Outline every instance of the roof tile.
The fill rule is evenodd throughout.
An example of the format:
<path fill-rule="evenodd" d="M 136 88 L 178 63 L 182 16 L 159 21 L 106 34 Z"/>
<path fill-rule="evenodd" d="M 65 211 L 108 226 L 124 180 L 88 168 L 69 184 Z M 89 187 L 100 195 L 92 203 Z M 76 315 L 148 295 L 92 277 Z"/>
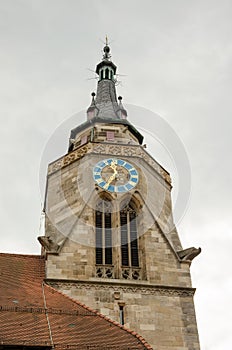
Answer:
<path fill-rule="evenodd" d="M 82 350 L 86 349 L 137 350 L 152 349 L 141 336 L 136 333 L 129 330 L 116 322 L 111 320 L 79 302 L 74 300 L 44 283 L 45 262 L 43 257 L 32 255 L 0 254 L 0 343 L 4 345 L 45 346 L 49 346 L 54 345 L 55 348 L 70 348 Z"/>

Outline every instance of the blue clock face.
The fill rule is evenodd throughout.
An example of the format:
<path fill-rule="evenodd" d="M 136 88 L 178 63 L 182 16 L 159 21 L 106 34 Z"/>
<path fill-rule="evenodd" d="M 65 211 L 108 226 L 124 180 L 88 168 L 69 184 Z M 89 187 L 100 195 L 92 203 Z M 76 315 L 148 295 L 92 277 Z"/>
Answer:
<path fill-rule="evenodd" d="M 113 158 L 109 158 L 98 162 L 95 166 L 93 170 L 93 178 L 97 185 L 107 191 L 112 192 L 123 193 L 129 191 L 135 187 L 138 183 L 139 177 L 137 170 L 131 164 L 124 160 L 120 159 Z"/>

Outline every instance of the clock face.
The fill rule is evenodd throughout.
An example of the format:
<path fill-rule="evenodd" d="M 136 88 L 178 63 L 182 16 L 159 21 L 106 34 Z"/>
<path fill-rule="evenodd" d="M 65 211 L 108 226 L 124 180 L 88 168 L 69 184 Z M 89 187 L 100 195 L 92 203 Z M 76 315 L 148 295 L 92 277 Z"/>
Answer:
<path fill-rule="evenodd" d="M 93 177 L 98 186 L 110 192 L 114 192 L 123 193 L 131 190 L 137 185 L 139 178 L 137 170 L 131 164 L 124 160 L 120 159 L 113 158 L 109 158 L 98 162 L 95 166 L 93 170 Z"/>

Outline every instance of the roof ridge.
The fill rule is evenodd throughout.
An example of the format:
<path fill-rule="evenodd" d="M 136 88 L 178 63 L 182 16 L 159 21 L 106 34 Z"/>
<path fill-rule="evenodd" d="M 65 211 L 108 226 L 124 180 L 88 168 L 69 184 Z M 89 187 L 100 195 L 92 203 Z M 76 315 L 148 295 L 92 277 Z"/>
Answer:
<path fill-rule="evenodd" d="M 150 344 L 147 343 L 145 339 L 136 332 L 131 330 L 128 328 L 122 325 L 116 321 L 111 320 L 110 318 L 100 313 L 77 300 L 71 297 L 56 289 L 49 285 L 45 282 L 45 286 L 74 302 L 76 304 L 95 314 L 100 317 L 104 319 L 110 323 L 115 325 L 120 328 L 132 335 L 136 337 L 146 348 L 148 350 L 153 350 L 153 349 Z"/>
<path fill-rule="evenodd" d="M 55 308 L 49 307 L 42 307 L 34 306 L 30 307 L 18 306 L 0 305 L 0 311 L 18 312 L 33 313 L 44 313 L 48 312 L 50 314 L 60 314 L 71 315 L 79 315 L 90 316 L 90 314 L 85 311 L 82 312 L 78 310 L 73 311 L 69 310 L 69 311 L 62 309 Z"/>
<path fill-rule="evenodd" d="M 0 252 L 0 256 L 12 256 L 23 257 L 27 257 L 40 259 L 44 260 L 44 257 L 38 254 L 39 255 L 33 254 L 26 254 L 12 253 L 8 253 Z"/>

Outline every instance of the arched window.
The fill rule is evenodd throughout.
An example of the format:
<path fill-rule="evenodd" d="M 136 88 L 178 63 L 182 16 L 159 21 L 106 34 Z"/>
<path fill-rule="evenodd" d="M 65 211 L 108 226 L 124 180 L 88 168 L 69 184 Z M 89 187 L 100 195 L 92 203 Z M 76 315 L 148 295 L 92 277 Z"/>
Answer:
<path fill-rule="evenodd" d="M 136 212 L 131 205 L 128 205 L 120 211 L 120 216 L 121 238 L 121 262 L 122 266 L 126 266 L 137 267 L 139 266 L 138 247 L 137 226 Z"/>
<path fill-rule="evenodd" d="M 106 200 L 100 200 L 97 204 L 95 220 L 96 234 L 96 264 L 105 265 L 112 265 L 112 229 L 111 218 L 112 206 L 110 201 Z"/>
<path fill-rule="evenodd" d="M 103 70 L 101 70 L 100 73 L 100 80 L 104 79 L 103 78 Z"/>
<path fill-rule="evenodd" d="M 105 79 L 109 79 L 109 70 L 107 67 L 105 70 Z"/>

